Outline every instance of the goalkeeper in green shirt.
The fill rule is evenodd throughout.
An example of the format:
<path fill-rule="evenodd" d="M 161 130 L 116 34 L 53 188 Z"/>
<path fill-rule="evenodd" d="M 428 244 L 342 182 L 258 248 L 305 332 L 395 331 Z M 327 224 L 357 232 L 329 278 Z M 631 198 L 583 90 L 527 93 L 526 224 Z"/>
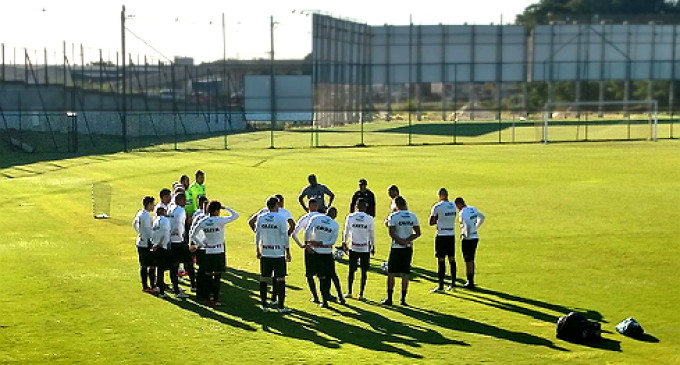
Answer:
<path fill-rule="evenodd" d="M 204 184 L 205 178 L 205 173 L 201 170 L 197 170 L 195 173 L 195 179 L 194 183 L 190 185 L 186 192 L 187 199 L 185 209 L 188 217 L 192 216 L 194 212 L 198 209 L 198 198 L 201 196 L 206 196 L 206 188 Z"/>

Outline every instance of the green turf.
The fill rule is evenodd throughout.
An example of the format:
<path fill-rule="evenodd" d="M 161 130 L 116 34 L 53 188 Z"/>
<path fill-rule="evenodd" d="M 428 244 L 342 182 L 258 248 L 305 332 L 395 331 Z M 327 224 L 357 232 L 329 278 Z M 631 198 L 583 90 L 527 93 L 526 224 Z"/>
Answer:
<path fill-rule="evenodd" d="M 385 147 L 346 149 L 298 149 L 268 150 L 260 148 L 266 133 L 240 135 L 253 140 L 253 148 L 206 152 L 136 152 L 74 158 L 21 164 L 22 156 L 4 154 L 0 180 L 0 229 L 4 234 L 0 249 L 4 275 L 0 297 L 0 362 L 166 363 L 406 363 L 418 358 L 433 363 L 680 363 L 680 316 L 677 312 L 680 222 L 680 158 L 677 141 L 582 144 Z M 283 192 L 294 215 L 303 214 L 293 201 L 311 171 L 335 191 L 342 218 L 359 177 L 366 177 L 378 198 L 378 217 L 387 215 L 386 186 L 396 183 L 424 225 L 438 187 L 446 186 L 453 195 L 461 195 L 487 215 L 478 253 L 480 291 L 461 290 L 441 295 L 427 294 L 436 281 L 432 228 L 423 226 L 424 236 L 416 242 L 415 273 L 409 296 L 411 308 L 384 308 L 374 303 L 384 297 L 385 277 L 375 270 L 369 276 L 367 303 L 352 301 L 345 307 L 334 305 L 332 310 L 321 310 L 312 305 L 304 283 L 301 251 L 296 249 L 290 269 L 288 302 L 293 314 L 261 313 L 257 305 L 257 261 L 245 217 L 227 227 L 228 273 L 224 275 L 222 299 L 226 306 L 213 311 L 190 300 L 162 300 L 141 293 L 131 221 L 144 194 L 155 194 L 183 174 L 201 168 L 207 172 L 208 193 L 246 216 L 262 206 L 268 194 Z M 570 310 L 578 310 L 603 323 L 605 342 L 591 346 L 571 344 L 554 338 L 555 319 Z M 113 188 L 111 220 L 94 220 L 91 216 L 90 185 L 96 181 L 109 181 Z M 626 338 L 614 332 L 614 324 L 632 314 L 651 335 L 646 342 Z M 376 268 L 388 253 L 387 231 L 379 225 Z M 347 265 L 337 265 L 344 286 Z"/>

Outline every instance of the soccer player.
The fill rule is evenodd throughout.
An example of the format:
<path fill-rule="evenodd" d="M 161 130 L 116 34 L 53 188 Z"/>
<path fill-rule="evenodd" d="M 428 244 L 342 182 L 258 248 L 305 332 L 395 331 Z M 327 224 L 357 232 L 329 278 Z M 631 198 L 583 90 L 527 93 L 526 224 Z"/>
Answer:
<path fill-rule="evenodd" d="M 268 312 L 267 295 L 267 280 L 273 277 L 272 285 L 275 292 L 277 292 L 278 304 L 278 312 L 283 313 L 287 313 L 291 311 L 290 309 L 285 307 L 285 278 L 287 275 L 286 263 L 291 261 L 291 256 L 289 248 L 289 241 L 286 218 L 281 214 L 278 213 L 278 205 L 279 199 L 274 196 L 268 199 L 266 204 L 270 212 L 257 216 L 255 233 L 256 255 L 260 262 L 260 295 L 262 310 Z"/>
<path fill-rule="evenodd" d="M 473 289 L 476 287 L 474 280 L 475 272 L 475 259 L 477 247 L 479 239 L 478 230 L 486 220 L 484 214 L 472 206 L 467 206 L 462 197 L 457 197 L 454 202 L 459 211 L 458 219 L 460 224 L 461 244 L 463 256 L 466 266 L 466 271 L 467 281 L 463 286 L 464 288 Z"/>
<path fill-rule="evenodd" d="M 439 201 L 432 207 L 429 222 L 430 226 L 436 226 L 435 249 L 435 254 L 438 264 L 438 287 L 429 291 L 432 293 L 442 293 L 444 290 L 444 284 L 446 272 L 446 258 L 449 262 L 451 271 L 451 283 L 448 289 L 451 290 L 455 287 L 456 271 L 455 252 L 455 229 L 456 207 L 453 203 L 448 200 L 448 191 L 444 188 L 440 188 L 437 194 Z"/>
<path fill-rule="evenodd" d="M 350 206 L 350 213 L 354 213 L 359 199 L 363 199 L 367 205 L 365 213 L 371 216 L 371 217 L 375 217 L 376 202 L 374 193 L 369 189 L 367 187 L 367 180 L 363 178 L 358 181 L 359 189 L 353 194 Z"/>
<path fill-rule="evenodd" d="M 307 208 L 304 202 L 304 198 L 311 199 L 315 199 L 319 207 L 319 212 L 325 212 L 326 208 L 324 198 L 325 194 L 329 196 L 329 207 L 333 203 L 335 196 L 333 192 L 329 188 L 324 185 L 317 182 L 317 177 L 313 174 L 309 174 L 308 179 L 309 185 L 303 188 L 298 198 L 300 204 L 303 209 L 308 212 Z"/>
<path fill-rule="evenodd" d="M 387 190 L 388 196 L 389 196 L 391 200 L 390 207 L 390 214 L 396 212 L 398 209 L 396 204 L 395 201 L 397 197 L 401 197 L 399 189 L 396 185 L 390 185 Z M 388 216 L 384 222 L 385 226 L 388 227 L 389 225 L 389 214 Z"/>
<path fill-rule="evenodd" d="M 190 185 L 190 179 L 188 175 L 184 174 L 182 175 L 181 175 L 179 179 L 179 183 L 181 184 L 185 191 L 188 190 L 188 189 Z"/>
<path fill-rule="evenodd" d="M 190 289 L 197 294 L 196 295 L 197 299 L 203 300 L 207 300 L 206 288 L 205 284 L 206 280 L 206 275 L 202 275 L 200 270 L 201 258 L 205 256 L 205 248 L 201 248 L 191 253 L 196 260 L 196 262 L 199 266 L 199 272 L 195 276 L 195 288 Z M 194 232 L 195 228 L 201 221 L 210 215 L 207 213 L 209 200 L 204 196 L 200 196 L 198 202 L 199 208 L 194 212 L 191 225 L 189 231 L 189 237 L 191 237 L 191 232 Z M 200 241 L 205 238 L 204 234 L 200 233 L 199 236 Z M 193 240 L 188 240 L 193 245 L 194 245 Z"/>
<path fill-rule="evenodd" d="M 150 196 L 145 196 L 142 201 L 143 208 L 138 211 L 132 223 L 134 228 L 138 235 L 136 243 L 140 268 L 140 274 L 143 292 L 154 293 L 152 288 L 155 283 L 155 267 L 153 267 L 153 262 L 152 255 L 150 251 L 151 245 L 151 238 L 153 231 L 153 219 L 150 213 L 154 208 L 155 199 Z M 148 279 L 151 279 L 149 284 Z"/>
<path fill-rule="evenodd" d="M 194 183 L 190 185 L 186 191 L 187 199 L 186 212 L 188 216 L 193 216 L 193 214 L 198 208 L 198 200 L 200 196 L 207 196 L 206 192 L 205 181 L 205 173 L 201 170 L 197 170 L 195 173 L 195 179 Z"/>
<path fill-rule="evenodd" d="M 195 252 L 198 248 L 203 248 L 205 251 L 199 262 L 199 276 L 204 275 L 207 303 L 210 307 L 220 306 L 219 297 L 221 273 L 225 271 L 226 266 L 225 243 L 225 225 L 239 218 L 238 213 L 228 207 L 223 207 L 219 201 L 213 201 L 208 204 L 208 211 L 209 217 L 202 219 L 190 234 L 192 242 L 191 251 Z M 227 217 L 220 217 L 220 210 L 225 209 L 230 215 Z"/>
<path fill-rule="evenodd" d="M 390 215 L 388 224 L 389 230 L 389 234 L 392 239 L 392 243 L 388 261 L 387 298 L 381 302 L 384 305 L 392 305 L 392 298 L 395 282 L 395 277 L 398 273 L 402 277 L 401 296 L 401 305 L 406 306 L 406 297 L 408 289 L 410 271 L 413 252 L 413 241 L 418 238 L 421 234 L 420 226 L 416 215 L 409 211 L 404 197 L 395 197 L 395 203 L 398 210 Z"/>
<path fill-rule="evenodd" d="M 151 241 L 153 246 L 150 250 L 154 252 L 157 268 L 155 285 L 159 298 L 166 298 L 165 291 L 164 274 L 166 270 L 170 270 L 171 281 L 172 280 L 173 272 L 170 268 L 172 259 L 171 257 L 170 244 L 170 233 L 171 227 L 170 222 L 166 216 L 167 212 L 164 206 L 156 205 L 156 217 L 153 224 Z"/>
<path fill-rule="evenodd" d="M 314 277 L 316 274 L 315 260 L 316 256 L 311 247 L 307 247 L 298 237 L 300 231 L 302 230 L 305 235 L 305 242 L 307 239 L 306 227 L 307 228 L 312 217 L 322 214 L 318 212 L 318 204 L 316 199 L 310 199 L 308 202 L 307 214 L 298 219 L 294 230 L 291 235 L 300 248 L 305 250 L 304 258 L 305 268 L 305 274 L 309 289 L 312 295 L 312 302 L 319 304 L 319 300 Z"/>
<path fill-rule="evenodd" d="M 288 210 L 284 208 L 284 198 L 282 194 L 277 194 L 273 196 L 276 197 L 278 201 L 277 205 L 278 209 L 277 213 L 283 215 L 287 222 L 288 226 L 287 235 L 290 236 L 293 232 L 295 228 L 296 224 L 293 219 L 292 214 Z M 265 207 L 260 210 L 251 216 L 248 222 L 248 224 L 255 233 L 256 225 L 256 219 L 261 215 L 266 214 L 270 212 L 269 208 L 265 206 Z M 273 305 L 277 304 L 277 291 L 275 286 L 273 286 L 271 301 Z"/>
<path fill-rule="evenodd" d="M 178 275 L 179 265 L 181 262 L 184 267 L 184 271 L 187 272 L 190 278 L 191 287 L 195 289 L 195 277 L 193 267 L 193 259 L 187 243 L 185 240 L 186 214 L 184 207 L 186 202 L 185 193 L 178 193 L 175 197 L 175 204 L 173 204 L 167 214 L 169 220 L 171 225 L 171 235 L 170 235 L 172 259 L 170 271 L 170 276 L 172 281 L 174 293 L 178 298 L 188 298 L 186 294 L 180 291 Z"/>
<path fill-rule="evenodd" d="M 159 213 L 156 212 L 159 207 L 163 207 L 165 209 L 166 213 L 169 209 L 169 206 L 172 201 L 172 193 L 170 189 L 164 188 L 160 191 L 159 195 L 160 201 L 155 207 L 154 211 L 155 211 L 157 215 Z"/>
<path fill-rule="evenodd" d="M 387 190 L 388 195 L 391 200 L 390 206 L 390 210 L 391 212 L 395 212 L 399 209 L 398 208 L 395 201 L 396 198 L 401 196 L 400 193 L 399 188 L 395 185 L 390 185 Z"/>
<path fill-rule="evenodd" d="M 329 207 L 326 215 L 318 215 L 312 218 L 306 230 L 306 239 L 305 244 L 313 248 L 316 255 L 316 269 L 321 285 L 322 302 L 320 306 L 323 308 L 328 308 L 328 301 L 332 300 L 330 293 L 331 282 L 334 276 L 337 277 L 335 270 L 335 261 L 332 254 L 333 247 L 337 240 L 339 233 L 339 224 L 334 220 L 337 216 L 337 210 L 333 207 Z M 344 304 L 341 289 L 337 286 L 340 302 Z"/>
<path fill-rule="evenodd" d="M 365 200 L 359 199 L 356 204 L 357 211 L 347 216 L 344 228 L 343 237 L 343 248 L 345 252 L 349 251 L 348 293 L 344 297 L 352 298 L 354 275 L 358 267 L 361 266 L 361 284 L 358 300 L 364 300 L 364 293 L 370 261 L 370 255 L 375 255 L 375 238 L 374 221 L 373 217 L 366 213 L 368 204 Z"/>
<path fill-rule="evenodd" d="M 277 206 L 278 208 L 277 213 L 283 215 L 287 221 L 288 229 L 288 235 L 290 236 L 293 232 L 295 228 L 296 224 L 292 216 L 291 212 L 284 208 L 284 198 L 282 194 L 277 194 L 273 196 L 276 197 L 278 201 Z M 270 212 L 269 207 L 265 207 L 260 210 L 252 215 L 249 220 L 248 223 L 254 233 L 255 232 L 256 222 L 257 217 L 263 214 Z"/>

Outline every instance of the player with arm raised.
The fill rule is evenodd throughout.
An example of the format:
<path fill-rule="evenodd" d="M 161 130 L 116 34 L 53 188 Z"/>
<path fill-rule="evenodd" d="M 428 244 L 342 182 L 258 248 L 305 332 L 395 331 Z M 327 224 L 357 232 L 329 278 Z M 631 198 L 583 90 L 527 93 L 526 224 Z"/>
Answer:
<path fill-rule="evenodd" d="M 213 201 L 208 204 L 208 211 L 209 217 L 202 219 L 190 234 L 192 242 L 191 250 L 204 249 L 205 253 L 202 257 L 199 264 L 199 275 L 205 275 L 205 286 L 208 306 L 220 306 L 219 297 L 221 275 L 225 270 L 226 266 L 225 243 L 226 224 L 238 219 L 239 215 L 233 210 L 227 207 L 223 207 L 219 201 Z M 225 209 L 230 215 L 227 217 L 220 217 L 220 210 Z"/>
<path fill-rule="evenodd" d="M 290 211 L 284 208 L 284 198 L 282 194 L 277 194 L 273 196 L 276 197 L 278 201 L 278 213 L 284 216 L 287 222 L 288 226 L 288 235 L 291 236 L 295 228 L 296 224 L 294 220 Z M 258 216 L 270 212 L 270 210 L 268 207 L 264 207 L 250 217 L 248 223 L 253 232 L 255 231 L 255 223 Z"/>
<path fill-rule="evenodd" d="M 150 196 L 145 196 L 142 201 L 143 209 L 138 211 L 133 221 L 133 226 L 138 236 L 136 243 L 140 268 L 140 274 L 142 286 L 142 290 L 147 293 L 152 293 L 155 291 L 151 288 L 155 285 L 155 268 L 153 263 L 153 259 L 151 251 L 151 238 L 153 231 L 153 219 L 150 213 L 154 208 L 154 198 Z"/>
<path fill-rule="evenodd" d="M 390 215 L 388 220 L 389 234 L 392 239 L 392 243 L 388 261 L 387 298 L 380 303 L 384 305 L 392 305 L 392 298 L 395 282 L 395 277 L 398 273 L 402 277 L 401 296 L 401 305 L 406 306 L 406 297 L 408 289 L 410 271 L 413 252 L 413 241 L 418 238 L 421 234 L 420 226 L 416 215 L 409 211 L 404 197 L 398 197 L 394 199 L 398 210 Z"/>
<path fill-rule="evenodd" d="M 285 279 L 287 275 L 287 262 L 290 262 L 291 258 L 289 247 L 289 241 L 286 218 L 278 212 L 278 205 L 279 199 L 274 196 L 268 199 L 266 203 L 269 212 L 258 216 L 256 220 L 255 236 L 256 251 L 256 255 L 260 262 L 260 298 L 263 311 L 268 311 L 267 294 L 267 280 L 274 278 L 272 282 L 273 290 L 277 292 L 278 302 L 277 308 L 280 313 L 287 313 L 291 311 L 290 309 L 285 307 Z"/>
<path fill-rule="evenodd" d="M 305 244 L 313 248 L 316 256 L 316 271 L 321 283 L 322 302 L 320 306 L 323 308 L 328 308 L 328 303 L 331 299 L 330 291 L 332 276 L 337 276 L 335 272 L 335 261 L 332 254 L 333 247 L 337 240 L 339 233 L 339 224 L 334 220 L 337 216 L 337 210 L 333 207 L 329 207 L 326 215 L 318 215 L 312 218 L 306 230 L 306 239 Z M 340 288 L 338 288 L 338 296 L 342 299 L 342 293 Z"/>
<path fill-rule="evenodd" d="M 307 240 L 306 228 L 307 228 L 311 219 L 317 215 L 322 215 L 318 211 L 318 205 L 316 199 L 310 199 L 308 202 L 307 214 L 299 218 L 291 235 L 298 246 L 304 250 L 304 254 L 305 274 L 309 289 L 312 295 L 311 301 L 315 303 L 320 303 L 314 278 L 316 274 L 315 260 L 316 256 L 312 248 L 307 246 L 304 242 L 300 241 L 298 235 L 301 230 L 305 236 L 304 240 Z"/>
<path fill-rule="evenodd" d="M 461 232 L 461 246 L 463 255 L 466 265 L 466 271 L 467 281 L 463 287 L 474 290 L 475 286 L 474 278 L 476 269 L 475 262 L 475 257 L 479 239 L 478 230 L 486 220 L 484 214 L 472 206 L 467 205 L 462 197 L 457 197 L 454 202 L 459 211 L 459 220 Z"/>
<path fill-rule="evenodd" d="M 343 248 L 345 252 L 349 251 L 348 293 L 344 297 L 349 298 L 353 297 L 352 291 L 353 287 L 354 275 L 358 267 L 361 267 L 361 284 L 358 300 L 364 300 L 364 292 L 367 279 L 367 274 L 370 264 L 370 255 L 375 255 L 375 240 L 374 219 L 370 215 L 366 213 L 367 203 L 363 199 L 359 199 L 356 204 L 357 211 L 347 216 L 344 228 L 343 237 Z"/>
<path fill-rule="evenodd" d="M 322 213 L 326 211 L 326 207 L 324 199 L 325 195 L 329 196 L 328 206 L 332 205 L 335 195 L 327 186 L 318 183 L 316 175 L 310 174 L 308 178 L 309 185 L 303 188 L 298 198 L 298 200 L 301 206 L 305 211 L 309 212 L 305 205 L 304 198 L 316 200 L 319 208 L 317 209 Z"/>
<path fill-rule="evenodd" d="M 154 253 L 157 268 L 155 285 L 159 298 L 165 298 L 165 286 L 164 279 L 165 271 L 170 269 L 171 265 L 170 236 L 171 226 L 170 222 L 166 216 L 167 212 L 165 207 L 161 205 L 156 205 L 156 217 L 154 221 L 152 230 L 153 230 L 151 242 L 152 242 L 152 247 L 151 249 Z M 170 275 L 172 276 L 172 271 Z"/>
<path fill-rule="evenodd" d="M 448 191 L 444 188 L 440 188 L 437 194 L 439 200 L 432 208 L 429 221 L 430 226 L 436 226 L 435 249 L 435 254 L 438 264 L 438 287 L 429 291 L 432 293 L 442 293 L 444 290 L 444 284 L 446 272 L 446 259 L 448 258 L 451 270 L 451 283 L 448 290 L 451 290 L 455 287 L 456 273 L 455 250 L 455 229 L 456 205 L 448 200 Z"/>

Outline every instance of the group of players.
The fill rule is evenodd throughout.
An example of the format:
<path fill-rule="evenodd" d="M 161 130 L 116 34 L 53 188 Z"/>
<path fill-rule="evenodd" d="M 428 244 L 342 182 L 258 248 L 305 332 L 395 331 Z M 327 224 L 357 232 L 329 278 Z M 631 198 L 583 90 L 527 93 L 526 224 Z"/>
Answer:
<path fill-rule="evenodd" d="M 375 255 L 375 216 L 376 200 L 365 179 L 359 179 L 359 189 L 352 196 L 349 214 L 341 231 L 337 218 L 337 209 L 331 205 L 336 197 L 329 188 L 318 182 L 315 175 L 308 175 L 308 184 L 297 198 L 306 213 L 296 221 L 286 208 L 283 195 L 275 195 L 266 199 L 266 206 L 251 216 L 247 223 L 255 234 L 255 253 L 260 263 L 260 302 L 263 311 L 275 310 L 284 313 L 292 311 L 285 306 L 287 263 L 291 261 L 290 238 L 304 251 L 305 274 L 313 302 L 327 309 L 330 301 L 345 304 L 345 298 L 365 299 L 364 295 L 371 255 Z M 142 290 L 164 298 L 167 286 L 163 280 L 168 270 L 174 295 L 179 298 L 189 297 L 179 285 L 181 275 L 188 275 L 191 288 L 198 300 L 209 306 L 220 306 L 219 297 L 221 274 L 226 270 L 225 239 L 225 225 L 239 218 L 239 214 L 215 200 L 209 201 L 206 194 L 205 173 L 199 170 L 195 174 L 195 182 L 191 184 L 187 175 L 182 175 L 172 188 L 161 190 L 158 204 L 152 196 L 145 196 L 142 201 L 143 207 L 134 218 L 133 225 L 138 235 L 136 243 L 139 259 Z M 466 265 L 467 281 L 463 287 L 474 290 L 475 255 L 479 238 L 477 230 L 484 222 L 485 216 L 474 207 L 468 206 L 461 197 L 450 202 L 446 188 L 440 188 L 437 194 L 439 200 L 432 208 L 428 224 L 436 226 L 435 253 L 438 264 L 438 286 L 429 292 L 436 293 L 444 292 L 447 258 L 451 269 L 451 282 L 447 289 L 451 290 L 456 286 L 455 239 L 456 217 L 460 226 L 462 252 Z M 414 241 L 421 235 L 420 223 L 416 215 L 408 209 L 407 203 L 396 185 L 388 187 L 388 194 L 391 199 L 390 214 L 384 221 L 392 241 L 388 260 L 383 267 L 387 272 L 387 297 L 380 303 L 391 306 L 396 277 L 401 276 L 401 306 L 406 304 Z M 349 254 L 348 292 L 344 294 L 335 267 L 335 257 L 340 251 Z M 354 274 L 361 269 L 361 281 L 358 297 L 353 294 Z M 271 280 L 272 286 L 271 300 L 268 301 L 268 284 Z M 331 286 L 335 287 L 338 296 L 331 295 Z M 335 248 L 339 236 L 343 246 Z M 219 216 L 225 210 L 228 216 Z M 329 196 L 328 207 L 324 202 Z"/>

